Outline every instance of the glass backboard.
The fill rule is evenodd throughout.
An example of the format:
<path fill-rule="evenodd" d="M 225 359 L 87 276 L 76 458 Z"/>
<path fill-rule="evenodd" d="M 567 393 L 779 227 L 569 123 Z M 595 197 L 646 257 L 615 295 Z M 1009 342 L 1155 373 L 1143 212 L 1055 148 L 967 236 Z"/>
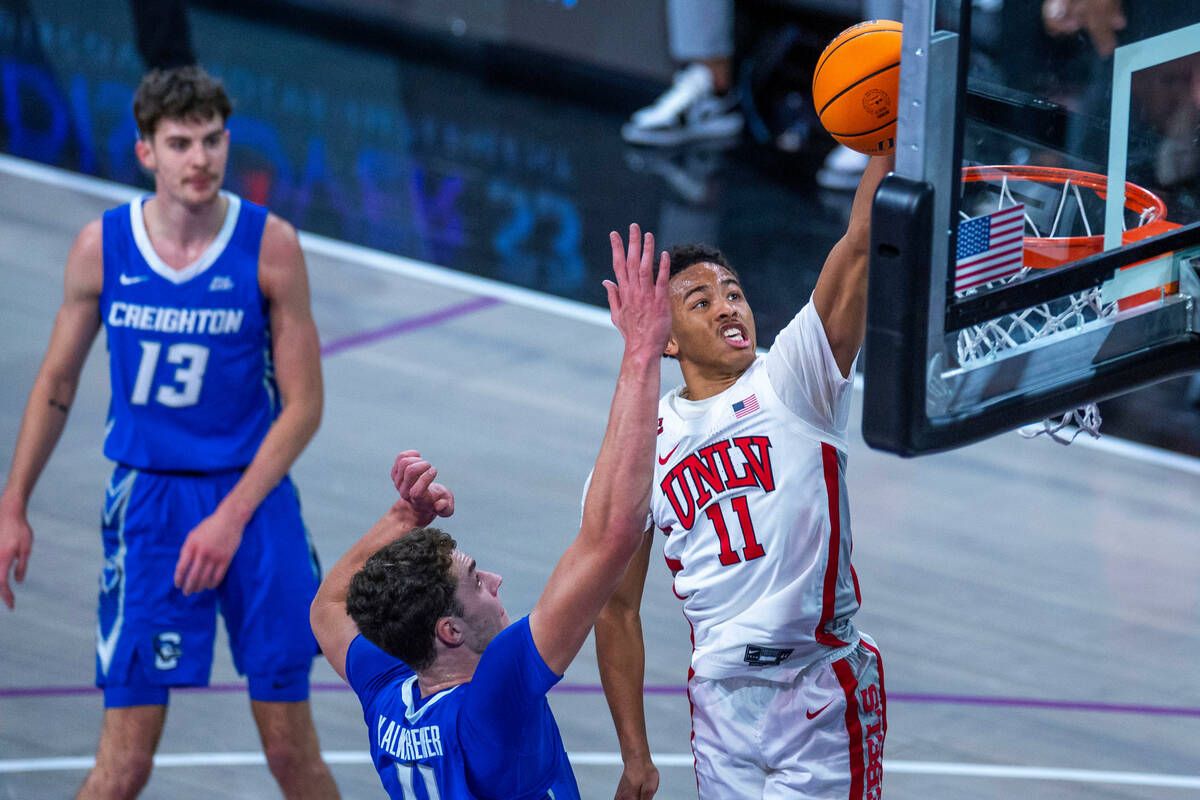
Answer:
<path fill-rule="evenodd" d="M 896 170 L 880 187 L 874 207 L 865 376 L 864 437 L 873 446 L 907 456 L 953 448 L 1200 367 L 1200 335 L 1195 301 L 1200 287 L 1200 0 L 905 0 Z"/>

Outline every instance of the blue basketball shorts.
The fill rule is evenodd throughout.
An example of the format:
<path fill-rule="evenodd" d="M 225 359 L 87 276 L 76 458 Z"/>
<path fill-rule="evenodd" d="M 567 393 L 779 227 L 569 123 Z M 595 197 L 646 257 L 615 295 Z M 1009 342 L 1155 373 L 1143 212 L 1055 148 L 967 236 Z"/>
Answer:
<path fill-rule="evenodd" d="M 310 668 L 318 649 L 309 624 L 309 607 L 320 581 L 320 569 L 301 517 L 297 491 L 287 477 L 266 497 L 248 523 L 222 584 L 216 588 L 185 597 L 173 582 L 180 551 L 189 532 L 214 510 L 241 477 L 238 471 L 201 475 L 150 473 L 118 465 L 110 480 L 104 501 L 102 528 L 105 562 L 100 576 L 95 683 L 105 691 L 105 707 L 166 704 L 170 687 L 203 686 L 209 684 L 218 609 L 224 620 L 236 670 L 247 677 L 251 699 L 287 703 L 308 699 Z"/>

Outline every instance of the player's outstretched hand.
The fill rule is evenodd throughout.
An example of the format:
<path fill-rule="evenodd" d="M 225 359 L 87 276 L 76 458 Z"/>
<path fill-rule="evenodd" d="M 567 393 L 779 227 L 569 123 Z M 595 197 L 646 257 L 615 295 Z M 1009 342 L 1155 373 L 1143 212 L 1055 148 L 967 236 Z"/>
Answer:
<path fill-rule="evenodd" d="M 668 287 L 670 262 L 667 252 L 662 252 L 655 270 L 654 246 L 655 241 L 652 233 L 647 232 L 644 238 L 638 224 L 630 225 L 628 250 L 617 232 L 610 232 L 615 282 L 607 280 L 603 281 L 608 297 L 611 319 L 625 340 L 627 352 L 647 352 L 654 357 L 661 356 L 670 335 L 671 319 Z"/>
<path fill-rule="evenodd" d="M 32 548 L 33 536 L 32 530 L 23 511 L 12 510 L 6 503 L 0 502 L 0 598 L 10 610 L 16 605 L 10 578 L 16 582 L 23 582 Z"/>
<path fill-rule="evenodd" d="M 447 487 L 434 481 L 438 471 L 415 450 L 408 450 L 399 454 L 394 463 L 391 473 L 392 480 L 403 501 L 416 513 L 418 527 L 422 527 L 431 523 L 435 517 L 450 517 L 454 512 L 454 495 Z"/>
<path fill-rule="evenodd" d="M 614 800 L 651 800 L 655 795 L 659 787 L 660 776 L 657 769 L 649 759 L 642 761 L 631 761 L 626 763 L 618 785 Z"/>

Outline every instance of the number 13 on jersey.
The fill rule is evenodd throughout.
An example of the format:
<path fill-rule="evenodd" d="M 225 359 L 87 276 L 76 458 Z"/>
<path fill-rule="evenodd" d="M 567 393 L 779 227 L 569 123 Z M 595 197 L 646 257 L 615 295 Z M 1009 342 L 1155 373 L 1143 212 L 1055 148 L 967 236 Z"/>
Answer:
<path fill-rule="evenodd" d="M 181 365 L 175 370 L 172 380 L 159 385 L 153 396 L 155 402 L 174 408 L 179 408 L 194 405 L 198 402 L 209 354 L 208 347 L 191 343 L 176 343 L 167 348 L 166 363 Z M 162 346 L 160 342 L 143 340 L 139 342 L 142 352 L 138 370 L 130 401 L 134 405 L 146 405 L 151 399 L 151 393 Z"/>

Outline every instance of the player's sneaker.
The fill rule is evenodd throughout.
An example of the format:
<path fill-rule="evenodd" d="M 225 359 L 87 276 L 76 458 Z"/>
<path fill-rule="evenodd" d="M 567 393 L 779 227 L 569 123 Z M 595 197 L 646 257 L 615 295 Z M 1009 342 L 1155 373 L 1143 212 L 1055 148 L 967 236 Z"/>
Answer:
<path fill-rule="evenodd" d="M 695 63 L 677 72 L 670 88 L 652 104 L 634 113 L 621 130 L 622 137 L 629 143 L 644 145 L 669 146 L 699 139 L 728 138 L 739 134 L 743 125 L 743 118 L 732 92 L 723 96 L 716 95 L 713 90 L 712 74 L 706 65 Z"/>
<path fill-rule="evenodd" d="M 817 184 L 824 188 L 838 190 L 852 190 L 856 188 L 871 157 L 839 144 L 828 156 L 816 175 Z"/>

